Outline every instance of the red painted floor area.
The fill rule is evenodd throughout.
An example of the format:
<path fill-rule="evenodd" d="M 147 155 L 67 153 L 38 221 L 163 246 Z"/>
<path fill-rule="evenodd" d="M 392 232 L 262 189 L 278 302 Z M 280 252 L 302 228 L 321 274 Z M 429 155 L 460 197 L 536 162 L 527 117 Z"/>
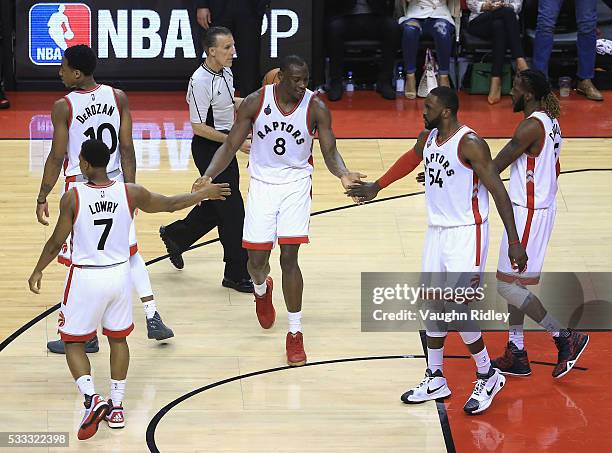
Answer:
<path fill-rule="evenodd" d="M 612 452 L 612 432 L 609 427 L 609 416 L 605 416 L 612 406 L 612 396 L 607 387 L 609 377 L 612 367 L 609 358 L 612 351 L 612 332 L 589 333 L 591 341 L 576 364 L 589 370 L 584 371 L 575 369 L 559 380 L 551 377 L 552 366 L 532 364 L 532 376 L 523 378 L 507 377 L 506 386 L 496 397 L 492 405 L 485 413 L 475 416 L 464 415 L 463 406 L 473 389 L 475 377 L 475 367 L 472 359 L 445 359 L 444 373 L 454 394 L 445 402 L 456 452 L 506 452 L 510 453 L 533 452 Z M 531 361 L 556 362 L 557 351 L 549 334 L 542 332 L 527 332 L 525 344 Z M 484 334 L 487 348 L 492 357 L 500 356 L 507 341 L 507 332 L 489 332 Z M 445 355 L 468 355 L 467 351 L 458 334 L 452 332 L 447 339 Z"/>
<path fill-rule="evenodd" d="M 333 128 L 338 138 L 415 138 L 423 128 L 422 113 L 423 99 L 411 101 L 401 97 L 394 101 L 386 101 L 372 91 L 359 91 L 334 103 L 326 102 L 333 113 Z M 130 92 L 129 97 L 134 123 L 134 138 L 192 138 L 184 92 Z M 60 92 L 8 92 L 12 107 L 7 110 L 0 110 L 0 138 L 51 138 L 50 113 L 53 102 L 64 94 Z M 562 114 L 560 123 L 565 137 L 612 137 L 612 111 L 610 107 L 612 93 L 606 93 L 608 100 L 601 102 L 589 101 L 572 91 L 570 98 L 561 98 Z M 512 113 L 510 97 L 505 96 L 500 104 L 492 106 L 487 103 L 485 96 L 472 96 L 462 92 L 460 96 L 460 120 L 472 127 L 483 137 L 510 137 L 521 118 L 520 114 Z"/>

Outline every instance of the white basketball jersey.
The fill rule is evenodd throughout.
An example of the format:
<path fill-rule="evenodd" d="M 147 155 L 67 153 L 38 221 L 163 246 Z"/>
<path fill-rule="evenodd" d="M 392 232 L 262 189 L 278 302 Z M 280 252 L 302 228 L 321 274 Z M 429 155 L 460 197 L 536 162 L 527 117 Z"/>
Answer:
<path fill-rule="evenodd" d="M 249 159 L 249 171 L 252 178 L 272 184 L 284 184 L 311 176 L 313 171 L 312 151 L 313 133 L 309 129 L 309 108 L 314 93 L 307 89 L 302 99 L 291 112 L 283 112 L 276 101 L 275 85 L 265 85 L 259 112 L 253 124 L 252 141 Z"/>
<path fill-rule="evenodd" d="M 120 120 L 120 114 L 119 103 L 112 87 L 101 84 L 87 91 L 75 90 L 64 97 L 68 103 L 70 108 L 68 150 L 68 154 L 64 166 L 64 176 L 72 176 L 82 174 L 79 165 L 79 156 L 82 143 L 89 139 L 96 139 L 104 141 L 111 151 L 111 156 L 107 168 L 107 174 L 120 168 L 119 138 Z"/>
<path fill-rule="evenodd" d="M 544 112 L 537 111 L 528 116 L 537 120 L 542 124 L 544 140 L 539 155 L 534 156 L 524 153 L 514 161 L 511 167 L 511 172 L 509 196 L 513 203 L 530 209 L 541 209 L 548 208 L 555 200 L 558 186 L 557 179 L 560 169 L 559 157 L 562 141 L 560 126 L 556 119 L 552 119 Z"/>
<path fill-rule="evenodd" d="M 438 144 L 438 129 L 432 129 L 423 150 L 423 159 L 425 167 L 426 186 L 426 198 L 428 213 L 429 225 L 435 226 L 452 227 L 466 225 L 480 224 L 487 220 L 489 203 L 488 192 L 479 180 L 475 172 L 459 158 L 459 144 L 464 135 L 473 131 L 468 126 L 461 126 L 455 133 L 442 143 Z"/>
<path fill-rule="evenodd" d="M 132 215 L 127 192 L 127 186 L 123 183 L 112 181 L 108 185 L 100 186 L 89 183 L 79 185 L 74 187 L 77 208 L 72 233 L 72 263 L 76 265 L 103 266 L 121 263 L 130 259 L 129 235 Z"/>

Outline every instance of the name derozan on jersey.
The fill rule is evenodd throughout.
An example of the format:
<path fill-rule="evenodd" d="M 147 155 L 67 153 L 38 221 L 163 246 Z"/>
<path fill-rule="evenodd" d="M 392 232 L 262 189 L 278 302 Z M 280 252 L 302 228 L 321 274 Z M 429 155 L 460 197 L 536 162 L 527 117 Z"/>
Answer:
<path fill-rule="evenodd" d="M 286 132 L 294 138 L 297 145 L 304 143 L 305 139 L 301 137 L 302 133 L 299 129 L 294 131 L 295 127 L 290 123 L 273 121 L 271 125 L 265 124 L 263 133 L 261 130 L 257 131 L 257 135 L 263 140 L 268 133 L 279 130 Z"/>
<path fill-rule="evenodd" d="M 82 124 L 89 118 L 94 115 L 101 114 L 105 114 L 110 116 L 114 113 L 115 107 L 111 105 L 98 103 L 99 104 L 93 104 L 89 106 L 85 107 L 84 112 L 81 114 L 76 116 L 76 119 Z"/>
<path fill-rule="evenodd" d="M 119 204 L 117 202 L 107 201 L 96 202 L 88 205 L 91 213 L 93 215 L 103 212 L 107 212 L 114 213 L 117 208 Z"/>

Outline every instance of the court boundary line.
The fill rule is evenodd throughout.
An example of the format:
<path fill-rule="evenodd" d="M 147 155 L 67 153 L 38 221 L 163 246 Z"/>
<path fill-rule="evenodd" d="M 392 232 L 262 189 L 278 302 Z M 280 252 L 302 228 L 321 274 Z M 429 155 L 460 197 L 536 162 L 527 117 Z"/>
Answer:
<path fill-rule="evenodd" d="M 456 449 L 451 430 L 449 418 L 444 399 L 436 399 L 435 401 L 438 415 L 446 448 L 448 453 L 456 453 Z M 423 329 L 419 331 L 421 344 L 426 360 L 428 359 L 426 339 L 426 333 Z M 447 356 L 443 356 L 443 359 L 450 358 Z"/>

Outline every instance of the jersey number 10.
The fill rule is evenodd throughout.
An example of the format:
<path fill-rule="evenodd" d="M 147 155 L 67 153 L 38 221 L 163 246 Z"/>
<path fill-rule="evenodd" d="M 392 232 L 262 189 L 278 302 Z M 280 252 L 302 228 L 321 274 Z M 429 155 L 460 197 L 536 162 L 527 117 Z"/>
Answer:
<path fill-rule="evenodd" d="M 117 133 L 112 125 L 108 123 L 102 123 L 98 128 L 96 133 L 93 126 L 84 131 L 84 135 L 90 139 L 103 141 L 104 133 L 105 129 L 109 132 L 111 141 L 111 145 L 109 146 L 110 154 L 115 152 L 118 144 Z"/>

